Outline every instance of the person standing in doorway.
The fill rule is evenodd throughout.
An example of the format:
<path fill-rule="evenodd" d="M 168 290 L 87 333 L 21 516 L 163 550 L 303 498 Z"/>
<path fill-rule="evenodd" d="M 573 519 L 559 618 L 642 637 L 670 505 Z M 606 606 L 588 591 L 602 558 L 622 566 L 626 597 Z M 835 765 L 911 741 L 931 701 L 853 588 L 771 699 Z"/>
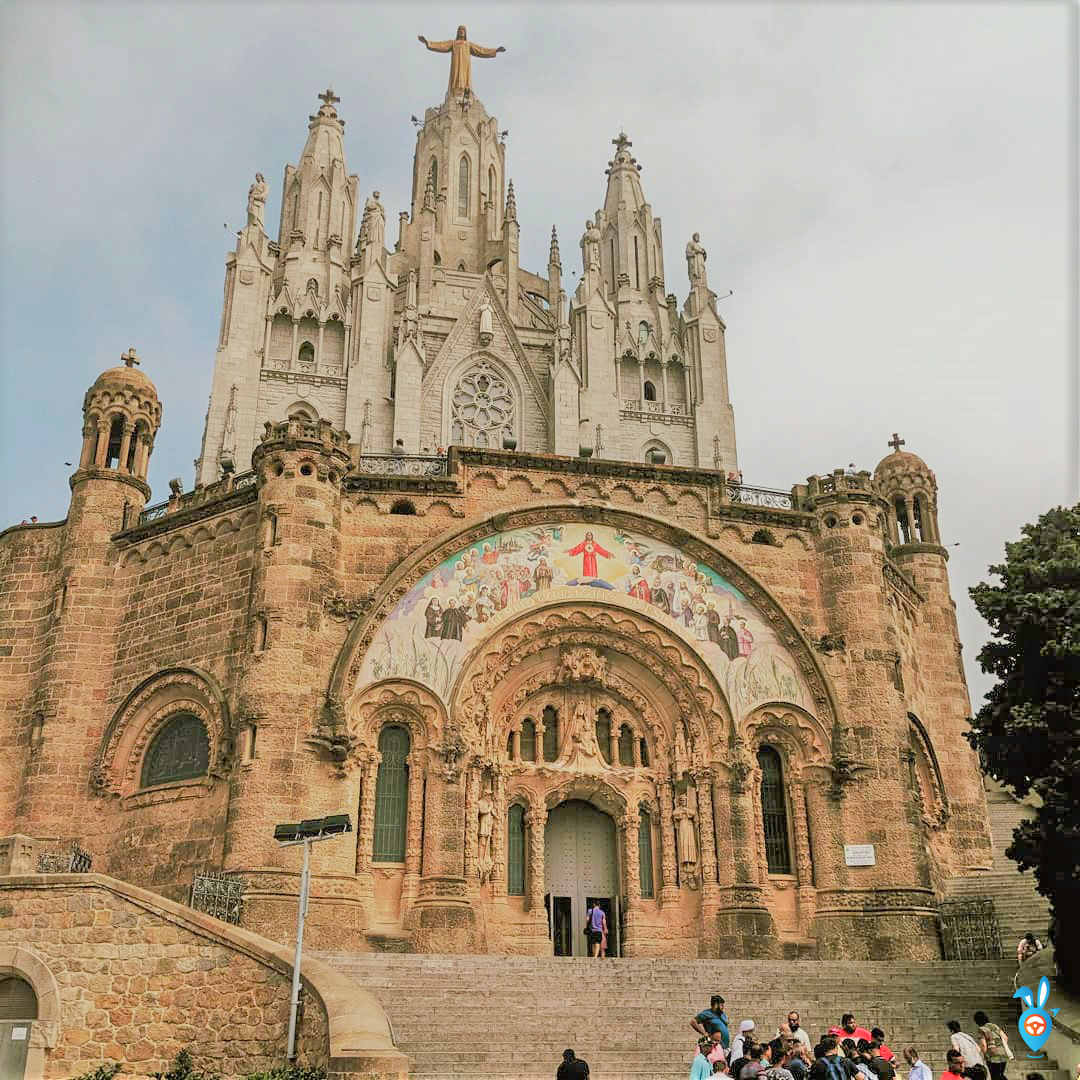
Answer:
<path fill-rule="evenodd" d="M 605 912 L 596 900 L 589 900 L 586 916 L 586 933 L 590 956 L 597 958 L 601 957 L 608 932 L 608 926 Z"/>

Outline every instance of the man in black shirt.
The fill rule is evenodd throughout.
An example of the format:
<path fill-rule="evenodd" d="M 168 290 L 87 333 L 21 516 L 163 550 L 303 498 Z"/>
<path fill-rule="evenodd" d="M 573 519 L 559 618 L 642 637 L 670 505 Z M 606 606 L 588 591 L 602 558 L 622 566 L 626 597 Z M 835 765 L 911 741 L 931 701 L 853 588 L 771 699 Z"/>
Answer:
<path fill-rule="evenodd" d="M 585 1060 L 577 1058 L 573 1050 L 568 1048 L 564 1051 L 563 1060 L 557 1071 L 556 1080 L 588 1080 L 589 1074 L 589 1066 Z"/>

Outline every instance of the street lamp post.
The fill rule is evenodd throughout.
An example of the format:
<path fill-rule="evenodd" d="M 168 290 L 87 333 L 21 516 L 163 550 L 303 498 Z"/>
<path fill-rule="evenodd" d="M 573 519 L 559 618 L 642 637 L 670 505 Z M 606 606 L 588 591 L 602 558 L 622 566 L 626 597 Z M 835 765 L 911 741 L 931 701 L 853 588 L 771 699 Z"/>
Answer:
<path fill-rule="evenodd" d="M 312 843 L 352 831 L 349 815 L 334 815 L 320 819 L 309 819 L 299 823 L 281 824 L 275 827 L 274 836 L 281 846 L 303 845 L 303 861 L 298 909 L 296 941 L 292 979 L 287 1049 L 287 1059 L 292 1060 L 296 1055 L 296 1032 L 299 1001 L 304 928 L 308 905 L 310 882 L 310 851 Z"/>

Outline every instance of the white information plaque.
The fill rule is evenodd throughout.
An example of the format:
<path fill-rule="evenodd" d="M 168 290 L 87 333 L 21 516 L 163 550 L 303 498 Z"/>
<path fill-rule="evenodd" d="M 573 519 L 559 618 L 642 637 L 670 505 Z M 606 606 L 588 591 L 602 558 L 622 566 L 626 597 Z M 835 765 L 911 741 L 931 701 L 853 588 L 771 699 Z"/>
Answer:
<path fill-rule="evenodd" d="M 875 849 L 873 844 L 857 844 L 853 845 L 844 845 L 845 865 L 850 866 L 872 866 L 876 865 Z"/>

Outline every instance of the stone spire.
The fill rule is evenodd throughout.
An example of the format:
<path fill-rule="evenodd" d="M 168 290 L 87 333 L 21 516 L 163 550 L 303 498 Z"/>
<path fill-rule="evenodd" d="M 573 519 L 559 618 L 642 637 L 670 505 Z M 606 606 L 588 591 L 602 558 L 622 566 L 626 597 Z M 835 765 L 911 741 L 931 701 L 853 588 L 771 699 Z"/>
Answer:
<path fill-rule="evenodd" d="M 630 153 L 629 148 L 633 145 L 625 133 L 621 132 L 612 142 L 616 147 L 616 154 L 613 161 L 609 162 L 606 172 L 608 182 L 604 208 L 609 218 L 614 216 L 621 206 L 631 215 L 636 214 L 646 203 L 639 176 L 641 167 Z"/>
<path fill-rule="evenodd" d="M 561 259 L 556 228 L 553 224 L 549 253 L 549 268 L 554 267 L 561 269 Z"/>
<path fill-rule="evenodd" d="M 517 222 L 516 211 L 516 203 L 512 178 L 508 183 L 507 192 L 506 205 L 504 217 L 504 221 L 511 222 L 509 221 Z"/>

